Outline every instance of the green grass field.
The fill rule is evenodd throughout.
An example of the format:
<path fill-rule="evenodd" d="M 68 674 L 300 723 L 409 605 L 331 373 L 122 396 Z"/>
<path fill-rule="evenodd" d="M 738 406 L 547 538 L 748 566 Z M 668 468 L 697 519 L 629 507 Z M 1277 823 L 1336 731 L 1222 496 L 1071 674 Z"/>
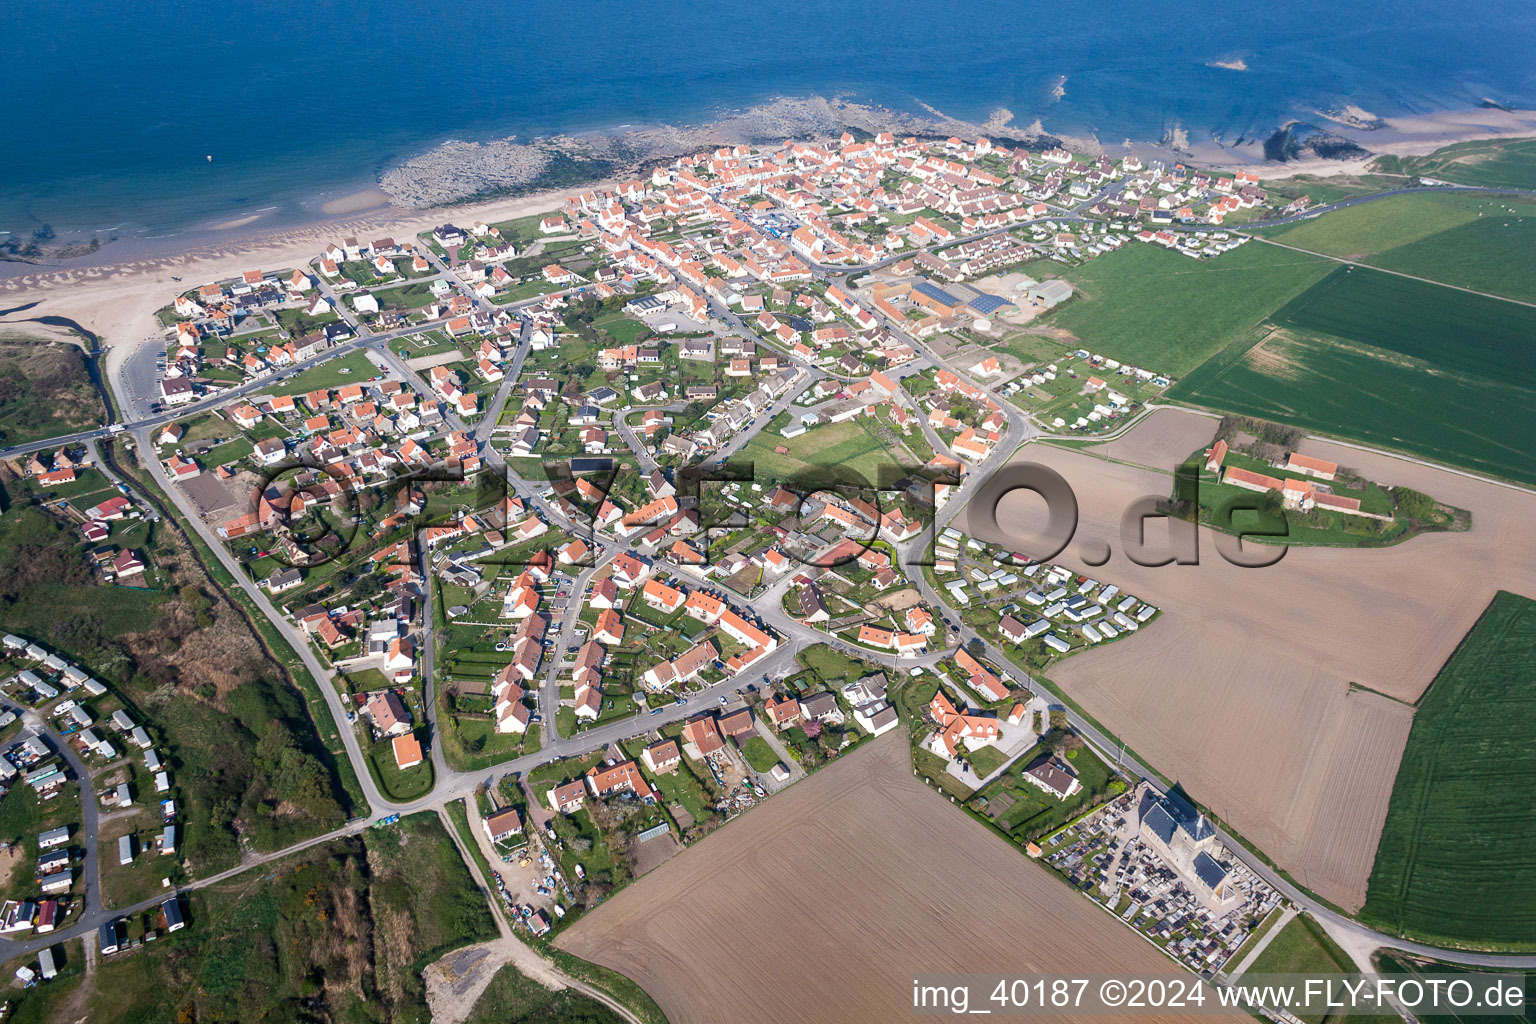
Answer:
<path fill-rule="evenodd" d="M 1317 974 L 1349 973 L 1355 969 L 1351 959 L 1311 920 L 1303 915 L 1290 920 L 1273 938 L 1246 973 L 1251 974 Z M 1327 1012 L 1317 1011 L 1297 1015 L 1308 1024 L 1319 1024 L 1330 1017 Z"/>
<path fill-rule="evenodd" d="M 1526 300 L 1536 300 L 1536 276 L 1531 273 L 1529 253 L 1536 250 L 1536 202 L 1512 196 L 1465 195 L 1439 193 L 1397 196 L 1332 212 L 1318 218 L 1262 231 L 1266 236 L 1290 245 L 1482 292 Z"/>
<path fill-rule="evenodd" d="M 384 740 L 371 745 L 367 753 L 370 769 L 382 792 L 390 799 L 397 802 L 406 802 L 428 794 L 433 786 L 434 774 L 430 759 L 417 766 L 404 770 L 400 769 L 394 756 L 392 741 Z"/>
<path fill-rule="evenodd" d="M 1400 765 L 1361 916 L 1381 928 L 1443 943 L 1528 948 L 1536 946 L 1536 807 L 1529 794 L 1536 779 L 1536 657 L 1536 601 L 1500 591 L 1421 700 Z"/>
<path fill-rule="evenodd" d="M 881 438 L 870 420 L 861 417 L 853 420 L 816 427 L 792 439 L 783 438 L 771 429 L 759 432 L 731 462 L 753 462 L 756 481 L 763 484 L 798 477 L 804 482 L 815 480 L 814 473 L 819 466 L 845 468 L 877 488 L 882 485 L 881 473 L 893 474 L 891 482 L 915 467 L 903 467 L 892 455 L 885 440 Z M 788 454 L 779 454 L 773 450 L 780 445 L 788 450 Z"/>
<path fill-rule="evenodd" d="M 768 772 L 779 762 L 779 758 L 765 740 L 758 736 L 754 735 L 748 737 L 742 747 L 742 752 L 754 770 L 760 772 Z"/>
<path fill-rule="evenodd" d="M 1530 357 L 1532 337 L 1536 337 L 1536 309 L 1358 268 L 1341 267 L 1275 314 L 1277 323 L 1372 346 L 1432 363 L 1437 370 L 1480 376 L 1527 388 L 1536 387 L 1536 360 Z"/>
<path fill-rule="evenodd" d="M 620 345 L 637 344 L 640 340 L 653 336 L 653 332 L 646 323 L 618 311 L 611 311 L 600 316 L 594 320 L 593 327 L 607 332 Z"/>
<path fill-rule="evenodd" d="M 1536 309 L 1358 268 L 1341 268 L 1275 315 L 1279 328 L 1254 329 L 1171 388 L 1170 397 L 1193 404 L 1285 422 L 1521 482 L 1536 483 L 1536 469 L 1529 463 L 1527 438 L 1536 436 L 1536 360 L 1532 359 L 1529 339 L 1536 336 Z"/>
<path fill-rule="evenodd" d="M 1097 258 L 1066 274 L 1080 292 L 1047 322 L 1072 333 L 1091 351 L 1161 373 L 1181 377 L 1328 274 L 1331 264 L 1320 258 L 1253 243 L 1213 259 L 1196 261 L 1153 245 L 1136 243 Z"/>
<path fill-rule="evenodd" d="M 414 309 L 423 307 L 435 300 L 429 283 L 415 283 L 394 288 L 377 290 L 372 293 L 383 310 L 398 309 Z"/>
<path fill-rule="evenodd" d="M 283 383 L 281 389 L 283 393 L 294 394 L 306 393 L 321 388 L 335 388 L 350 384 L 361 384 L 371 377 L 379 375 L 380 371 L 368 358 L 363 350 L 355 350 L 342 357 L 329 360 L 302 372 Z"/>
<path fill-rule="evenodd" d="M 1260 230 L 1260 234 L 1303 248 L 1340 257 L 1359 258 L 1379 253 L 1431 236 L 1477 218 L 1478 207 L 1488 207 L 1493 201 L 1484 197 L 1426 192 L 1391 197 L 1329 212 L 1316 218 Z"/>
<path fill-rule="evenodd" d="M 1384 157 L 1377 161 L 1379 169 L 1385 172 L 1411 174 L 1462 184 L 1501 188 L 1536 188 L 1536 139 L 1492 139 L 1453 144 L 1421 157 Z"/>

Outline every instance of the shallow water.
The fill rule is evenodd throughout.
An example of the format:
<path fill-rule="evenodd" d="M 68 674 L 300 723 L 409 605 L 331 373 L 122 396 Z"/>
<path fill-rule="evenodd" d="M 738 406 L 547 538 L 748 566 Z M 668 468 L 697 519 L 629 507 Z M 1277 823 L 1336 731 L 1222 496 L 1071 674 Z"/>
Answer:
<path fill-rule="evenodd" d="M 1204 0 L 1148 5 L 1127 0 L 989 2 L 909 0 L 831 4 L 787 0 L 768 6 L 663 2 L 621 5 L 605 0 L 518 4 L 227 4 L 196 0 L 170 5 L 14 0 L 0 6 L 0 28 L 12 43 L 0 68 L 1 228 L 26 234 L 47 223 L 62 235 L 86 229 L 162 236 L 264 210 L 263 225 L 309 219 L 325 200 L 369 184 L 378 172 L 447 138 L 531 137 L 629 124 L 696 123 L 774 96 L 840 95 L 906 109 L 924 104 L 975 121 L 1004 106 L 1022 127 L 1040 117 L 1049 131 L 1097 135 L 1102 141 L 1155 140 L 1177 125 L 1195 141 L 1269 134 L 1282 121 L 1351 102 L 1380 115 L 1469 107 L 1488 97 L 1513 106 L 1536 107 L 1536 7 L 1500 0 L 1475 7 L 1409 0 L 1384 11 L 1361 0 L 1299 0 L 1257 10 Z"/>

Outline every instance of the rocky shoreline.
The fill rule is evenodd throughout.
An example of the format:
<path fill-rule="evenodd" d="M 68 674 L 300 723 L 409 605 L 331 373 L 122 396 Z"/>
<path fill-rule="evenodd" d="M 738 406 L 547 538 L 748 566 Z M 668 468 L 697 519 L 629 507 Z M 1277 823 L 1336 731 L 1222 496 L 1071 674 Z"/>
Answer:
<path fill-rule="evenodd" d="M 928 108 L 920 114 L 814 96 L 807 99 L 779 99 L 696 126 L 664 126 L 526 141 L 511 138 L 480 143 L 449 141 L 410 159 L 380 176 L 379 187 L 398 205 L 414 208 L 440 206 L 558 186 L 570 186 L 614 176 L 630 176 L 660 162 L 703 149 L 739 144 L 776 144 L 787 139 L 816 140 L 834 138 L 846 131 L 869 136 L 882 131 L 916 135 L 1009 135 L 1013 141 L 1053 144 L 1058 140 L 1045 134 L 1038 123 L 1022 130 L 1011 128 L 1012 114 L 1000 109 L 982 124 L 964 121 Z"/>

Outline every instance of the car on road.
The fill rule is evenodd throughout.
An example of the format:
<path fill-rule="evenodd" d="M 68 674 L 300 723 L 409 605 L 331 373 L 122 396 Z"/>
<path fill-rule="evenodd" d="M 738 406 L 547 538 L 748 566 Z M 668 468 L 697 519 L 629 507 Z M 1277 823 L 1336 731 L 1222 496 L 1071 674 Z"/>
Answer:
<path fill-rule="evenodd" d="M 661 713 L 665 709 L 661 707 L 656 708 L 651 710 L 650 713 L 653 716 Z"/>
<path fill-rule="evenodd" d="M 727 704 L 728 699 L 726 695 L 719 696 L 719 704 L 723 706 Z"/>

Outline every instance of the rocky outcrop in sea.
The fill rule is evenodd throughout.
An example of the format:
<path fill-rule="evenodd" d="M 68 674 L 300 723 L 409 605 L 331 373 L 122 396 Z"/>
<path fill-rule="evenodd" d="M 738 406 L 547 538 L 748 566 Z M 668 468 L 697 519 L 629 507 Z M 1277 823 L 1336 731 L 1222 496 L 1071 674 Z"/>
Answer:
<path fill-rule="evenodd" d="M 1001 135 L 1053 145 L 1057 140 L 1041 134 L 1038 125 L 1009 131 L 1012 114 L 1000 109 L 982 125 L 955 119 L 930 108 L 919 114 L 826 98 L 780 99 L 694 126 L 664 126 L 526 141 L 511 138 L 486 142 L 449 141 L 382 174 L 378 185 L 398 205 L 423 208 L 549 187 L 574 186 L 604 177 L 631 175 L 656 164 L 705 149 L 738 144 L 774 145 L 789 139 L 812 140 L 834 138 L 846 131 L 868 136 L 884 131 L 920 135 Z"/>

